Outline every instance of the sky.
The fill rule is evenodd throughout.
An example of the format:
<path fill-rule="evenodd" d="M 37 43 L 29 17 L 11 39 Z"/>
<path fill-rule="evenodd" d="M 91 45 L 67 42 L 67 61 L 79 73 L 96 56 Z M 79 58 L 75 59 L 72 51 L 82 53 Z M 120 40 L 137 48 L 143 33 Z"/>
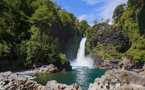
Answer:
<path fill-rule="evenodd" d="M 111 23 L 112 19 L 113 12 L 115 8 L 115 7 L 119 5 L 127 2 L 127 0 L 55 0 L 56 3 L 62 8 L 69 12 L 73 13 L 80 21 L 83 20 L 87 20 L 90 25 L 93 25 L 94 21 L 99 21 L 109 19 Z"/>

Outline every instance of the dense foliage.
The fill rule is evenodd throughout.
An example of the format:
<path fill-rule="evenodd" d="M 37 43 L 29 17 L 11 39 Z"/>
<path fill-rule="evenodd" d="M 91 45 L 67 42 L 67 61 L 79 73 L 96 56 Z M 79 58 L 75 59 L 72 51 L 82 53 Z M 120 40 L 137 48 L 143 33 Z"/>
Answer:
<path fill-rule="evenodd" d="M 53 63 L 59 63 L 63 65 L 67 62 L 67 58 L 66 55 L 69 56 L 67 50 L 72 47 L 76 47 L 70 52 L 73 52 L 71 56 L 76 52 L 78 44 L 79 41 L 81 36 L 81 32 L 77 29 L 79 29 L 79 24 L 77 27 L 77 19 L 72 15 L 74 14 L 69 13 L 64 10 L 63 10 L 50 0 L 1 0 L 0 3 L 0 70 L 9 69 L 20 69 L 26 67 L 30 67 L 38 65 Z M 71 46 L 73 42 L 74 46 Z M 76 41 L 74 40 L 77 39 Z"/>
<path fill-rule="evenodd" d="M 100 56 L 104 59 L 120 59 L 125 56 L 133 60 L 145 60 L 145 24 L 144 26 L 145 20 L 145 0 L 128 0 L 127 4 L 124 4 L 117 6 L 114 12 L 113 17 L 113 24 L 111 25 L 107 24 L 107 22 L 103 23 L 98 23 L 92 27 L 90 31 L 86 34 L 88 37 L 88 45 L 87 43 L 88 52 L 91 53 L 95 54 L 96 56 Z"/>
<path fill-rule="evenodd" d="M 88 30 L 86 33 L 87 38 L 88 36 L 87 49 L 88 53 L 92 54 L 94 56 L 98 56 L 103 58 L 101 59 L 116 59 L 116 58 L 120 59 L 122 54 L 123 53 L 127 51 L 130 46 L 130 42 L 128 37 L 126 33 L 125 33 L 121 30 L 119 29 L 121 28 L 117 28 L 112 25 L 110 25 L 106 22 L 103 22 L 99 23 L 95 25 L 90 29 L 92 30 Z"/>
<path fill-rule="evenodd" d="M 68 58 L 70 59 L 74 59 L 76 55 L 77 49 L 79 45 L 80 40 L 82 36 L 87 36 L 87 42 L 86 44 L 87 48 L 87 53 L 92 55 L 96 57 L 98 56 L 105 60 L 109 59 L 120 59 L 124 56 L 128 57 L 134 60 L 145 60 L 145 24 L 144 26 L 145 20 L 145 0 L 128 0 L 128 3 L 117 6 L 113 14 L 113 25 L 108 24 L 108 21 L 105 21 L 98 23 L 91 27 L 88 24 L 86 20 L 78 21 L 74 15 L 62 9 L 53 2 L 53 0 L 1 0 L 0 3 L 0 70 L 6 70 L 10 69 L 12 70 L 28 68 L 34 67 L 38 65 L 48 64 L 52 63 L 60 67 L 67 67 L 68 62 Z"/>

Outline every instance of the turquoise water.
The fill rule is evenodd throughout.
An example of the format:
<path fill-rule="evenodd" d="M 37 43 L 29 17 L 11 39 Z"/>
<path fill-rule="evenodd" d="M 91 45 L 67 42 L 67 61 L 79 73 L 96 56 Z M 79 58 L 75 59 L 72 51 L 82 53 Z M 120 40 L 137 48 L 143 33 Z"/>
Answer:
<path fill-rule="evenodd" d="M 47 74 L 39 75 L 36 79 L 36 81 L 42 84 L 46 84 L 47 81 L 51 80 L 55 80 L 59 82 L 60 83 L 70 84 L 74 83 L 78 83 L 80 86 L 81 84 L 82 90 L 87 90 L 89 85 L 89 84 L 94 82 L 95 78 L 100 77 L 105 73 L 105 70 L 100 69 L 96 68 L 93 68 L 89 69 L 91 68 L 81 67 L 75 67 L 72 71 L 64 72 L 57 73 L 53 74 Z"/>

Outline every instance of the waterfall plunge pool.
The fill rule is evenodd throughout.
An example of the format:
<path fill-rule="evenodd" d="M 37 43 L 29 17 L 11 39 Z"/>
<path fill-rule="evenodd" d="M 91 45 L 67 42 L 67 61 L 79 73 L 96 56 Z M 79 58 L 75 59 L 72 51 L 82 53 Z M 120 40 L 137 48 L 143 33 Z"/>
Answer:
<path fill-rule="evenodd" d="M 100 77 L 105 74 L 105 70 L 100 69 L 96 68 L 92 68 L 94 67 L 93 59 L 90 57 L 85 56 L 85 44 L 87 39 L 86 38 L 82 38 L 82 40 L 80 42 L 80 46 L 78 50 L 76 59 L 71 62 L 71 63 L 73 70 L 71 71 L 66 72 L 62 72 L 51 74 L 43 74 L 36 76 L 35 80 L 39 83 L 44 84 L 44 86 L 47 82 L 48 81 L 52 80 L 56 80 L 57 82 L 66 84 L 71 85 L 69 84 L 77 83 L 81 86 L 82 90 L 87 90 L 89 86 L 89 84 L 94 82 L 95 78 Z"/>
<path fill-rule="evenodd" d="M 100 69 L 96 68 L 79 67 L 73 67 L 73 70 L 71 71 L 66 72 L 62 72 L 51 74 L 44 74 L 38 75 L 35 79 L 37 82 L 45 85 L 47 82 L 47 81 L 54 80 L 59 81 L 57 82 L 67 84 L 69 85 L 75 83 L 77 83 L 81 86 L 82 90 L 87 90 L 89 86 L 89 84 L 94 82 L 94 81 L 98 76 L 98 78 L 102 76 L 103 74 L 104 76 L 105 70 Z"/>

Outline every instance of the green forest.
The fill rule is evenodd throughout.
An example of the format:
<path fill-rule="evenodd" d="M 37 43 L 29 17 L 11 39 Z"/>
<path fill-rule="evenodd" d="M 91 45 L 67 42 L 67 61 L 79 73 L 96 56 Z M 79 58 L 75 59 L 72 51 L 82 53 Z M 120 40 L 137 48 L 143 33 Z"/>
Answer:
<path fill-rule="evenodd" d="M 122 59 L 122 57 L 126 57 L 131 59 L 132 60 L 136 61 L 141 60 L 145 60 L 145 24 L 144 26 L 145 20 L 144 16 L 145 14 L 145 0 L 128 0 L 127 4 L 124 4 L 117 6 L 113 14 L 113 24 L 108 26 L 107 21 L 100 23 L 99 23 L 95 25 L 91 28 L 93 30 L 87 30 L 86 35 L 87 35 L 89 39 L 88 44 L 88 49 L 89 53 L 91 53 L 101 57 L 101 58 L 109 60 L 112 59 Z"/>
<path fill-rule="evenodd" d="M 60 68 L 69 68 L 69 60 L 75 58 L 77 50 L 79 46 L 79 43 L 82 37 L 87 37 L 87 41 L 86 48 L 88 54 L 95 58 L 100 56 L 104 60 L 108 60 L 117 59 L 121 60 L 123 56 L 131 59 L 136 61 L 141 60 L 145 60 L 145 24 L 144 26 L 145 20 L 145 0 L 128 0 L 127 4 L 124 4 L 117 6 L 113 14 L 113 19 L 112 24 L 108 24 L 108 19 L 101 22 L 97 22 L 92 26 L 89 25 L 87 21 L 84 20 L 80 21 L 72 14 L 63 9 L 59 6 L 52 0 L 0 0 L 0 71 L 7 70 L 16 70 L 23 69 L 32 68 L 36 66 L 47 64 L 51 64 L 52 63 Z"/>

